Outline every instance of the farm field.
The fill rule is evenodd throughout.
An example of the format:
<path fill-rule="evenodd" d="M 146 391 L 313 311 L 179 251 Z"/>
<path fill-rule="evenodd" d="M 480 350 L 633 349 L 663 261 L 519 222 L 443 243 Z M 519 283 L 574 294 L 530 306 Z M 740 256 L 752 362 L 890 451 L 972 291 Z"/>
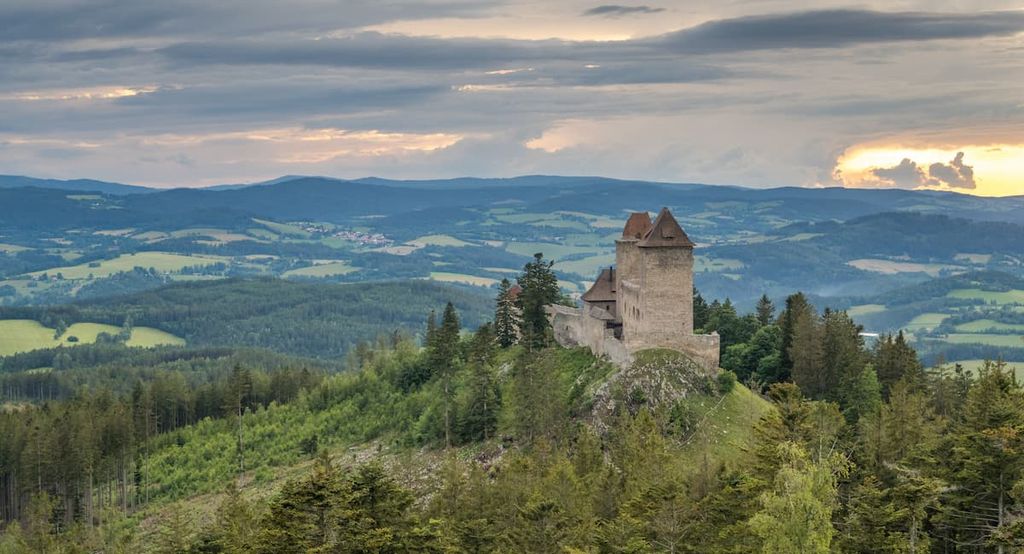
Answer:
<path fill-rule="evenodd" d="M 971 322 L 957 325 L 956 330 L 963 333 L 984 333 L 992 330 L 999 331 L 1017 332 L 1024 335 L 1024 324 L 1008 324 L 989 319 L 980 319 Z"/>
<path fill-rule="evenodd" d="M 465 274 L 445 272 L 430 272 L 430 279 L 443 282 L 469 284 L 477 286 L 488 287 L 496 285 L 499 281 L 495 279 L 486 277 L 482 277 Z"/>
<path fill-rule="evenodd" d="M 79 344 L 94 343 L 100 333 L 116 334 L 122 329 L 117 326 L 94 323 L 76 323 L 70 326 L 60 339 L 54 339 L 55 330 L 44 326 L 36 320 L 0 320 L 0 356 L 4 356 L 38 349 L 75 344 L 67 340 L 72 336 L 77 337 Z M 161 345 L 184 345 L 185 341 L 179 337 L 158 329 L 146 327 L 136 327 L 126 345 L 136 347 L 149 347 Z"/>
<path fill-rule="evenodd" d="M 525 256 L 532 257 L 535 253 L 539 252 L 543 253 L 545 258 L 557 261 L 561 258 L 574 255 L 584 255 L 589 254 L 593 255 L 602 254 L 607 254 L 614 251 L 611 247 L 578 246 L 562 244 L 537 242 L 513 242 L 511 241 L 506 244 L 506 250 L 513 253 Z"/>
<path fill-rule="evenodd" d="M 576 260 L 556 262 L 553 268 L 557 273 L 574 273 L 587 278 L 592 279 L 596 277 L 600 269 L 607 267 L 615 263 L 615 254 L 602 254 Z"/>
<path fill-rule="evenodd" d="M 846 311 L 852 317 L 857 317 L 885 311 L 886 306 L 879 304 L 865 304 L 863 305 L 853 306 Z"/>
<path fill-rule="evenodd" d="M 973 299 L 978 299 L 987 302 L 994 302 L 998 304 L 1024 304 L 1024 290 L 994 291 L 987 291 L 979 289 L 958 289 L 949 292 L 947 296 L 952 298 Z"/>
<path fill-rule="evenodd" d="M 429 235 L 417 238 L 407 242 L 407 244 L 421 248 L 427 246 L 463 247 L 473 245 L 472 243 L 458 239 L 449 235 L 437 234 L 439 235 Z"/>
<path fill-rule="evenodd" d="M 856 259 L 847 262 L 848 265 L 862 270 L 886 274 L 909 273 L 925 273 L 936 278 L 942 270 L 950 270 L 963 269 L 958 266 L 939 264 L 933 264 L 906 262 L 902 262 L 880 259 Z"/>
<path fill-rule="evenodd" d="M 969 333 L 954 333 L 945 336 L 944 341 L 954 344 L 983 344 L 992 346 L 1008 348 L 1018 347 L 1024 347 L 1024 336 L 999 334 Z"/>
<path fill-rule="evenodd" d="M 206 266 L 228 261 L 226 257 L 189 255 L 176 254 L 163 252 L 141 252 L 132 254 L 127 254 L 108 260 L 97 261 L 98 267 L 91 267 L 87 264 L 53 268 L 28 274 L 35 277 L 46 273 L 50 275 L 61 273 L 65 279 L 86 279 L 90 274 L 97 278 L 108 277 L 116 273 L 131 270 L 135 267 L 152 268 L 162 272 L 174 272 L 190 266 Z"/>
<path fill-rule="evenodd" d="M 940 324 L 950 316 L 944 313 L 925 313 L 917 316 L 907 323 L 904 328 L 908 331 L 913 332 L 936 328 Z"/>
<path fill-rule="evenodd" d="M 291 277 L 325 277 L 337 275 L 344 275 L 358 271 L 358 268 L 352 267 L 348 262 L 342 261 L 336 261 L 288 271 L 281 275 L 286 278 Z"/>

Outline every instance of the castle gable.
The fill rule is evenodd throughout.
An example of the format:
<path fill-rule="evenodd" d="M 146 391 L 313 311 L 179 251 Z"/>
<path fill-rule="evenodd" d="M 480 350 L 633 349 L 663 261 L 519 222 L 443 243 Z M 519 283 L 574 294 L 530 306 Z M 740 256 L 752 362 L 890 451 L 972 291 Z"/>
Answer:
<path fill-rule="evenodd" d="M 693 248 L 695 245 L 689 238 L 685 232 L 671 213 L 666 207 L 662 209 L 650 228 L 637 245 L 640 247 L 684 247 Z"/>
<path fill-rule="evenodd" d="M 582 295 L 582 299 L 587 302 L 616 302 L 616 293 L 615 268 L 606 268 L 600 274 L 589 290 Z"/>

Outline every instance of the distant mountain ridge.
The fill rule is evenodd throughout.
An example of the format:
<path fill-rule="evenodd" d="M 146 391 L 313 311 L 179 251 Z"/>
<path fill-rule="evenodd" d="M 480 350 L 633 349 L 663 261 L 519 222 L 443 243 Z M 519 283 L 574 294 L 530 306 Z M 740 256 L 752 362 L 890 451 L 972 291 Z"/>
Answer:
<path fill-rule="evenodd" d="M 0 188 L 12 188 L 31 187 L 62 190 L 76 192 L 96 192 L 114 195 L 122 195 L 152 193 L 160 189 L 88 179 L 61 180 L 55 179 L 43 179 L 24 176 L 10 175 L 0 175 Z"/>

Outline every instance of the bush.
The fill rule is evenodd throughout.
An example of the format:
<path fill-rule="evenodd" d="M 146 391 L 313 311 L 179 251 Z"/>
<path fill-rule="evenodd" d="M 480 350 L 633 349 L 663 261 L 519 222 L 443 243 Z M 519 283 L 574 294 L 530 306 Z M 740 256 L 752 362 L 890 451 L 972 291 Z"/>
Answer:
<path fill-rule="evenodd" d="M 733 390 L 737 382 L 737 377 L 735 373 L 729 370 L 725 370 L 718 374 L 716 379 L 719 393 L 723 394 L 727 394 Z"/>

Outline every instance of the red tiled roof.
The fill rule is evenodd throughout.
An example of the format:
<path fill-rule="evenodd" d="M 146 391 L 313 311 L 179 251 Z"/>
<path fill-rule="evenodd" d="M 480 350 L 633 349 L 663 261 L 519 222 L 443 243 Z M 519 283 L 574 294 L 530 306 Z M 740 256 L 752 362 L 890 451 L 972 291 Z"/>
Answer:
<path fill-rule="evenodd" d="M 648 232 L 652 225 L 650 217 L 647 212 L 633 212 L 629 217 L 624 228 L 622 238 L 627 239 L 637 239 L 641 238 Z"/>

